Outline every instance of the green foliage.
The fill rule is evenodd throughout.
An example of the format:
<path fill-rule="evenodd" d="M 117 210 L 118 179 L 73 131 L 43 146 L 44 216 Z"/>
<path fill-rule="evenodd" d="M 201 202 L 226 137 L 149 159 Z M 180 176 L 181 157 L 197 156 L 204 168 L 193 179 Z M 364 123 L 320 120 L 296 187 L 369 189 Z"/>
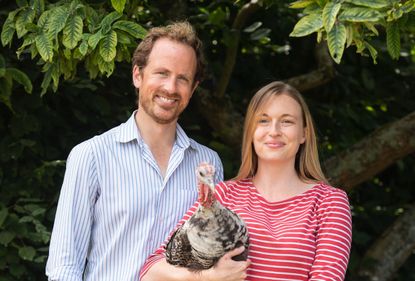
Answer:
<path fill-rule="evenodd" d="M 31 82 L 29 78 L 25 73 L 18 69 L 11 67 L 6 67 L 6 63 L 4 57 L 0 54 L 0 103 L 4 103 L 11 110 L 13 111 L 10 99 L 15 81 L 16 82 L 24 87 L 24 88 L 27 93 L 31 93 L 33 87 Z"/>
<path fill-rule="evenodd" d="M 37 58 L 39 65 L 43 65 L 44 79 L 42 83 L 42 95 L 45 94 L 52 82 L 53 91 L 57 90 L 61 75 L 68 79 L 75 77 L 78 63 L 85 62 L 84 66 L 89 73 L 91 78 L 95 78 L 99 75 L 111 75 L 114 68 L 114 59 L 124 60 L 129 58 L 132 49 L 136 46 L 135 42 L 144 36 L 146 31 L 142 26 L 133 21 L 127 21 L 127 16 L 122 14 L 126 1 L 111 1 L 115 11 L 109 12 L 102 8 L 93 7 L 81 1 L 60 1 L 54 4 L 41 0 L 36 0 L 22 6 L 10 12 L 2 28 L 1 39 L 3 46 L 11 44 L 15 33 L 23 42 L 18 51 L 18 55 L 30 52 L 32 59 Z"/>
<path fill-rule="evenodd" d="M 22 0 L 12 4 L 4 3 L 0 17 L 2 24 L 0 66 L 0 218 L 0 280 L 45 280 L 44 273 L 48 243 L 58 196 L 62 182 L 66 157 L 74 145 L 125 121 L 136 106 L 129 62 L 133 49 L 146 31 L 143 27 L 161 24 L 173 19 L 171 1 L 64 1 Z M 303 93 L 315 119 L 320 143 L 320 154 L 323 161 L 355 143 L 384 124 L 397 120 L 415 108 L 413 94 L 415 70 L 413 63 L 415 59 L 413 0 L 407 2 L 374 0 L 326 1 L 305 0 L 292 3 L 289 9 L 278 1 L 269 1 L 247 19 L 241 33 L 236 65 L 226 94 L 239 114 L 244 114 L 247 104 L 255 90 L 271 80 L 283 80 L 309 71 L 317 67 L 312 55 L 316 44 L 309 38 L 289 38 L 288 34 L 294 31 L 304 35 L 316 32 L 318 39 L 327 40 L 332 56 L 343 63 L 336 65 L 337 77 L 327 84 Z M 357 280 L 352 276 L 366 250 L 407 206 L 414 203 L 414 161 L 410 156 L 350 192 L 350 199 L 353 206 L 353 250 L 347 280 Z M 212 91 L 224 66 L 224 58 L 235 34 L 232 25 L 234 17 L 247 1 L 202 1 L 172 1 L 185 4 L 184 12 L 179 14 L 178 18 L 187 18 L 194 24 L 203 40 L 209 64 L 209 78 L 200 86 L 206 91 Z M 180 123 L 191 137 L 217 150 L 224 164 L 226 178 L 234 177 L 239 166 L 239 150 L 223 143 L 221 137 L 198 111 L 193 99 L 180 119 Z M 341 16 L 356 20 L 357 14 L 347 14 L 348 8 L 373 9 L 382 15 L 380 21 L 354 21 L 338 20 Z M 393 281 L 412 280 L 415 261 L 412 256 L 397 274 Z M 374 66 L 368 59 L 342 50 L 351 46 L 356 47 L 357 52 L 375 57 L 378 65 Z M 387 55 L 383 40 L 389 46 L 400 59 L 393 62 Z M 294 30 L 298 12 L 312 20 L 300 20 Z M 55 17 L 65 9 L 70 16 Z M 16 22 L 19 17 L 19 34 L 26 33 L 18 38 Z M 386 27 L 398 29 L 398 33 L 386 31 Z M 48 88 L 58 93 L 44 95 Z M 27 9 L 28 5 L 32 5 L 35 17 Z"/>
<path fill-rule="evenodd" d="M 337 0 L 323 1 L 317 1 L 304 0 L 291 3 L 290 8 L 302 9 L 304 14 L 295 26 L 290 36 L 297 37 L 305 36 L 317 32 L 318 34 L 318 41 L 322 40 L 327 40 L 330 49 L 330 53 L 336 63 L 340 63 L 345 47 L 349 47 L 353 45 L 357 47 L 357 52 L 365 55 L 367 50 L 376 64 L 377 52 L 371 43 L 373 37 L 378 35 L 377 26 L 381 27 L 385 30 L 387 37 L 387 45 L 388 51 L 392 58 L 397 59 L 400 57 L 400 30 L 406 28 L 399 23 L 401 18 L 410 13 L 415 9 L 415 0 L 403 1 L 373 0 L 349 0 L 341 1 Z M 332 26 L 340 27 L 341 32 L 332 32 Z M 318 18 L 322 18 L 323 23 L 321 26 Z"/>

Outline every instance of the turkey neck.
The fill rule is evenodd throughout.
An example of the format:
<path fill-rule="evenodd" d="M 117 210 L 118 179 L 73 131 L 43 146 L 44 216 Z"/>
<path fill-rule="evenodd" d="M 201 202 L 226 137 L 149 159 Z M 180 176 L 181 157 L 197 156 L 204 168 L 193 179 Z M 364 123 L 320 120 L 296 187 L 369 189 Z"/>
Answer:
<path fill-rule="evenodd" d="M 202 206 L 209 209 L 216 200 L 214 194 L 214 188 L 206 184 L 202 184 L 200 187 L 199 194 L 199 200 Z"/>

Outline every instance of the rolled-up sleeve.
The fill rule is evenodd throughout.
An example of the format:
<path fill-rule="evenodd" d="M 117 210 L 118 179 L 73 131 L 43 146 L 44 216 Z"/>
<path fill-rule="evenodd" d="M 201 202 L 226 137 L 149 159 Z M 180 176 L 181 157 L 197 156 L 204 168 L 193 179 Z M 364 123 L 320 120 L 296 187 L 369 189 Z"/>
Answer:
<path fill-rule="evenodd" d="M 74 147 L 69 156 L 67 162 L 66 170 L 57 208 L 50 244 L 48 261 L 46 267 L 46 274 L 50 280 L 74 281 L 82 280 L 90 238 L 94 206 L 98 192 L 98 184 L 97 175 L 93 152 L 89 143 L 85 142 Z"/>

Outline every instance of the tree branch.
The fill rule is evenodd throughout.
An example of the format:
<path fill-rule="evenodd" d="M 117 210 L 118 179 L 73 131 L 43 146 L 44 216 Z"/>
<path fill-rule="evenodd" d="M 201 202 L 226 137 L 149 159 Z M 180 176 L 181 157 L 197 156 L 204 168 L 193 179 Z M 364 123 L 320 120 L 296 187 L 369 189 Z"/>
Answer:
<path fill-rule="evenodd" d="M 241 30 L 245 23 L 248 17 L 257 10 L 260 6 L 260 1 L 256 0 L 252 0 L 252 1 L 244 5 L 238 13 L 234 21 L 230 32 L 230 36 L 229 45 L 226 51 L 226 56 L 219 82 L 217 88 L 215 92 L 215 96 L 220 97 L 224 97 L 231 75 L 233 71 L 239 47 L 240 36 Z"/>
<path fill-rule="evenodd" d="M 331 158 L 324 162 L 324 166 L 328 177 L 332 179 L 332 184 L 341 186 L 345 189 L 349 189 L 371 178 L 398 160 L 415 151 L 415 138 L 413 137 L 415 130 L 415 111 L 414 111 L 398 121 L 385 125 L 348 149 Z"/>
<path fill-rule="evenodd" d="M 322 42 L 317 44 L 315 48 L 315 57 L 318 65 L 317 69 L 306 74 L 300 75 L 284 81 L 299 90 L 297 91 L 303 92 L 317 87 L 325 84 L 331 80 L 336 76 L 336 73 L 333 61 L 329 54 L 326 42 Z"/>
<path fill-rule="evenodd" d="M 393 275 L 412 253 L 415 249 L 415 205 L 413 205 L 402 215 L 395 221 L 393 225 L 386 230 L 383 234 L 371 247 L 366 253 L 361 266 L 358 271 L 358 280 L 377 281 L 385 281 L 392 280 Z"/>

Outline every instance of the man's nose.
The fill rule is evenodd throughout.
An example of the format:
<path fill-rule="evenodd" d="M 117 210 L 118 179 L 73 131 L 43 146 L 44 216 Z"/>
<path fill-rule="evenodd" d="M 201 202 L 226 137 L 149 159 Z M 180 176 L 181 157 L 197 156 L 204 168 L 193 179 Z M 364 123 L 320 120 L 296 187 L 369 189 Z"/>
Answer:
<path fill-rule="evenodd" d="M 177 79 L 174 78 L 174 77 L 170 77 L 163 82 L 165 82 L 163 86 L 164 89 L 167 93 L 172 94 L 176 93 L 177 89 Z"/>

